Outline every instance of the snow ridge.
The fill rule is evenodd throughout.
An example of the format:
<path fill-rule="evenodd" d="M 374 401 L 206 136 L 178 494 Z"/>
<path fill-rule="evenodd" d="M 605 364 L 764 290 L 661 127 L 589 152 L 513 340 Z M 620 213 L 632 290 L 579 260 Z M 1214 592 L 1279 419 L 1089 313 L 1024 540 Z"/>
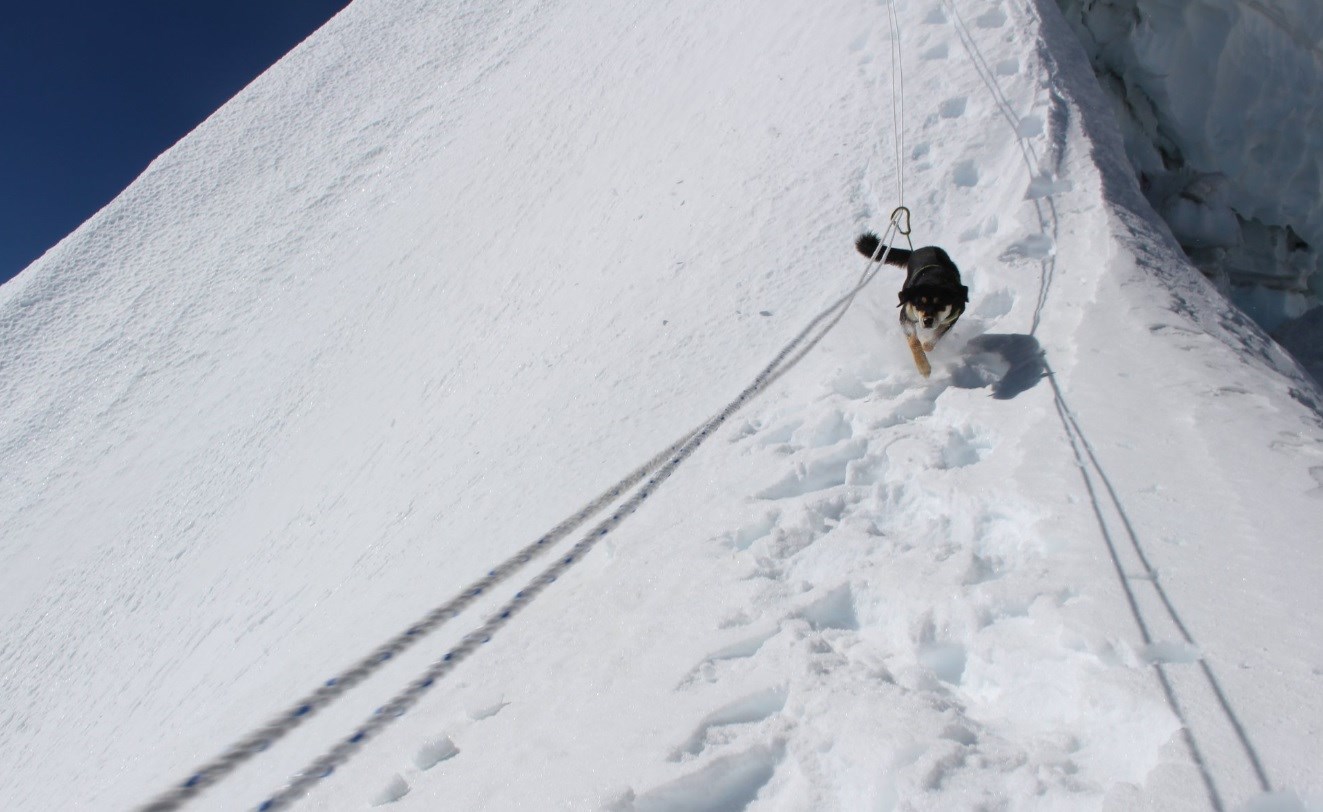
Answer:
<path fill-rule="evenodd" d="M 1035 152 L 1032 137 L 1042 133 L 1041 119 L 1021 120 L 1002 92 L 959 11 L 949 0 L 945 5 L 952 17 L 961 43 L 1020 147 L 1028 170 L 1034 179 L 1025 197 L 1033 203 L 1040 225 L 1041 243 L 1023 252 L 1029 256 L 1038 255 L 1042 270 L 1039 294 L 1028 335 L 1032 336 L 1038 331 L 1055 269 L 1055 245 L 1060 226 L 1053 194 L 1058 189 L 1056 176 L 1061 170 L 1062 150 L 1069 113 L 1063 98 L 1055 96 L 1050 117 L 1054 133 L 1047 141 L 1053 148 L 1052 170 L 1046 174 L 1037 174 L 1045 164 Z M 1104 484 L 1138 555 L 1148 570 L 1139 541 L 1114 490 L 1088 444 L 1056 380 L 1055 374 L 1044 358 L 1041 374 L 1051 385 L 1056 408 L 1075 454 L 1082 478 L 1132 613 L 1146 643 L 1153 645 L 1148 629 L 1119 560 L 1089 473 L 1091 463 L 1093 472 Z M 1170 708 L 1182 724 L 1182 732 L 1194 762 L 1198 766 L 1212 805 L 1220 811 L 1224 806 L 1193 737 L 1185 721 L 1169 680 L 1158 663 L 1154 667 Z M 1264 792 L 1271 789 L 1252 746 L 1236 722 L 1243 744 L 1254 766 Z M 1151 582 L 1188 643 L 1194 645 L 1154 575 Z M 1234 723 L 1234 714 L 1224 703 L 1222 708 Z M 1206 671 L 1210 684 L 1217 688 L 1211 671 Z"/>
<path fill-rule="evenodd" d="M 1177 691 L 1165 669 L 1166 664 L 1197 662 L 1206 681 L 1227 721 L 1232 727 L 1262 789 L 1266 793 L 1273 789 L 1256 750 L 1226 698 L 1211 668 L 1199 652 L 1199 648 L 1162 585 L 1159 572 L 1151 565 L 1122 501 L 1048 369 L 1048 379 L 1052 386 L 1057 409 L 1075 455 L 1080 474 L 1119 583 L 1123 588 L 1128 606 L 1145 645 L 1143 656 L 1153 667 L 1169 707 L 1181 724 L 1181 733 L 1193 761 L 1198 768 L 1212 807 L 1220 811 L 1226 807 L 1180 702 Z M 1174 626 L 1185 645 L 1175 645 L 1154 639 L 1151 629 L 1153 625 L 1142 610 L 1131 581 L 1150 584 L 1165 611 L 1166 619 Z M 1137 571 L 1125 569 L 1106 516 L 1109 512 L 1122 526 L 1139 567 Z M 1095 477 L 1101 483 L 1111 509 L 1106 510 L 1094 482 Z"/>

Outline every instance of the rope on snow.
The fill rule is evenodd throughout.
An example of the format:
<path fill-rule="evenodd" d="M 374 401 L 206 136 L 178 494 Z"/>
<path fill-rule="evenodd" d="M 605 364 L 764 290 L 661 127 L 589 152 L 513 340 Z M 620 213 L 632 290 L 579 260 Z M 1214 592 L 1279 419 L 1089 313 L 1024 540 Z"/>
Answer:
<path fill-rule="evenodd" d="M 309 765 L 257 808 L 263 812 L 286 808 L 322 779 L 328 776 L 394 720 L 411 708 L 433 685 L 481 645 L 633 512 L 710 436 L 738 410 L 801 360 L 841 319 L 860 291 L 873 279 L 878 269 L 871 258 L 854 287 L 815 317 L 795 336 L 740 394 L 713 417 L 616 483 L 579 511 L 396 636 L 201 767 L 194 770 L 189 777 L 144 806 L 141 812 L 166 812 L 176 810 L 284 736 L 475 601 L 557 543 L 651 474 L 650 478 L 609 517 L 594 527 L 563 556 L 537 576 L 477 629 L 462 640 L 351 734 Z M 893 212 L 882 242 L 888 246 L 896 233 L 908 234 L 908 224 L 902 229 L 899 216 L 909 211 L 900 206 Z M 827 324 L 801 349 L 811 333 L 826 320 Z"/>
<path fill-rule="evenodd" d="M 531 581 L 511 599 L 388 703 L 380 708 L 351 735 L 337 744 L 295 776 L 287 785 L 258 806 L 259 812 L 269 812 L 287 808 L 315 784 L 329 775 L 395 719 L 404 714 L 439 680 L 482 644 L 489 642 L 494 634 L 547 587 L 587 554 L 598 542 L 630 515 L 713 433 L 746 403 L 797 362 L 835 326 L 859 292 L 878 272 L 870 263 L 852 289 L 812 320 L 739 395 L 687 439 L 676 453 L 609 517 L 593 528 L 564 555 Z M 782 367 L 784 362 L 820 323 L 829 319 L 828 323 L 806 347 Z M 898 221 L 893 218 L 888 235 L 897 227 Z"/>
<path fill-rule="evenodd" d="M 381 645 L 348 669 L 329 679 L 313 692 L 299 700 L 283 712 L 236 743 L 210 762 L 196 769 L 186 781 L 142 808 L 143 812 L 163 812 L 174 809 L 223 778 L 243 763 L 270 746 L 450 619 L 455 617 L 489 590 L 503 582 L 532 560 L 549 551 L 554 545 L 631 488 L 671 457 L 693 436 L 691 432 L 616 483 L 570 517 L 465 588 L 451 600 L 435 608 L 405 630 Z"/>
<path fill-rule="evenodd" d="M 892 34 L 890 55 L 891 59 L 891 94 L 895 159 L 897 175 L 897 202 L 902 209 L 905 203 L 904 192 L 904 150 L 903 127 L 904 118 L 903 67 L 903 53 L 900 41 L 900 28 L 894 0 L 889 0 L 887 4 L 887 15 Z M 908 236 L 908 227 L 900 232 Z"/>

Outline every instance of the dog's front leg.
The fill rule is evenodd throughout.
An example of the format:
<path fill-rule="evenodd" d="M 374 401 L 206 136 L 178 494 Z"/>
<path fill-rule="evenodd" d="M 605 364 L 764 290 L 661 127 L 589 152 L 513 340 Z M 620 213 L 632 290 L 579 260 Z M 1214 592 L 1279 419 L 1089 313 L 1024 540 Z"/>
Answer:
<path fill-rule="evenodd" d="M 912 325 L 908 322 L 902 319 L 902 325 L 917 369 L 923 377 L 928 378 L 931 373 L 931 368 L 922 345 Z"/>
<path fill-rule="evenodd" d="M 926 356 L 924 349 L 917 336 L 910 334 L 907 338 L 913 357 L 916 367 L 922 376 L 926 378 L 930 376 L 931 372 L 930 364 Z"/>

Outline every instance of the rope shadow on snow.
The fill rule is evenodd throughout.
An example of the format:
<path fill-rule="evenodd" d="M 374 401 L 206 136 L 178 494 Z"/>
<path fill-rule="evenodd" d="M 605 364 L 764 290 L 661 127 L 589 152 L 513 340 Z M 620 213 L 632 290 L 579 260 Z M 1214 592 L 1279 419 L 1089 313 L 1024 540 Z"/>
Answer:
<path fill-rule="evenodd" d="M 1037 339 L 1027 334 L 997 334 L 989 333 L 974 337 L 962 348 L 960 364 L 953 369 L 951 375 L 952 386 L 968 389 L 990 388 L 993 399 L 1010 399 L 1033 387 L 1047 375 L 1047 365 L 1043 351 Z"/>

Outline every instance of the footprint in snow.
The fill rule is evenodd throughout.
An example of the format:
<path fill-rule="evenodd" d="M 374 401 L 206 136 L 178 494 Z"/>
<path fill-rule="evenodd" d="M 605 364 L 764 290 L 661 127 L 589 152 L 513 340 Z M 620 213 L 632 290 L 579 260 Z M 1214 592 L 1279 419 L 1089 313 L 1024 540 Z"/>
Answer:
<path fill-rule="evenodd" d="M 955 165 L 952 174 L 952 181 L 957 187 L 966 188 L 971 188 L 977 185 L 979 181 L 979 173 L 977 164 L 971 160 L 962 161 Z"/>
<path fill-rule="evenodd" d="M 936 408 L 935 398 L 925 392 L 903 401 L 888 415 L 884 417 L 874 424 L 874 429 L 886 429 L 916 420 L 933 414 Z"/>
<path fill-rule="evenodd" d="M 766 513 L 760 520 L 716 537 L 721 544 L 752 561 L 753 569 L 746 574 L 745 578 L 765 578 L 777 580 L 783 576 L 786 563 L 836 529 L 853 514 L 854 508 L 864 496 L 860 492 L 851 490 L 834 492 L 816 498 L 798 501 Z M 882 468 L 870 462 L 866 468 L 852 467 L 848 475 L 848 485 L 878 485 Z M 781 485 L 793 485 L 799 482 L 797 474 Z"/>
<path fill-rule="evenodd" d="M 811 424 L 803 425 L 794 434 L 794 442 L 802 447 L 817 448 L 828 447 L 852 438 L 854 434 L 853 427 L 845 414 L 838 409 L 832 409 L 822 415 Z"/>
<path fill-rule="evenodd" d="M 900 380 L 890 381 L 884 379 L 873 384 L 870 389 L 871 396 L 868 400 L 891 400 L 910 391 L 911 387 L 908 382 Z"/>
<path fill-rule="evenodd" d="M 942 118 L 951 119 L 959 118 L 964 115 L 967 105 L 967 98 L 963 96 L 948 99 L 940 103 L 939 108 L 939 113 Z"/>
<path fill-rule="evenodd" d="M 997 580 L 1005 575 L 1005 570 L 999 562 L 995 559 L 971 552 L 964 575 L 960 580 L 961 586 L 972 586 Z M 987 626 L 1001 618 L 1000 614 L 991 611 L 985 619 Z"/>
<path fill-rule="evenodd" d="M 452 758 L 460 752 L 449 736 L 442 736 L 426 744 L 415 753 L 414 764 L 419 770 L 426 771 L 431 769 L 441 762 Z"/>
<path fill-rule="evenodd" d="M 759 429 L 756 434 L 758 444 L 763 447 L 783 446 L 792 442 L 796 432 L 803 423 L 803 419 L 794 419 L 779 424 L 768 429 Z"/>
<path fill-rule="evenodd" d="M 728 703 L 704 717 L 697 725 L 686 741 L 672 751 L 669 760 L 678 762 L 686 758 L 699 756 L 710 744 L 711 734 L 719 729 L 742 724 L 752 724 L 764 721 L 782 710 L 786 704 L 787 692 L 786 687 L 775 687 L 753 693 Z"/>
<path fill-rule="evenodd" d="M 1050 197 L 1056 194 L 1070 191 L 1073 187 L 1069 180 L 1055 179 L 1051 174 L 1038 175 L 1030 181 L 1025 193 L 1025 200 L 1037 200 Z"/>
<path fill-rule="evenodd" d="M 859 622 L 856 615 L 853 591 L 849 584 L 842 584 L 798 611 L 799 616 L 807 620 L 813 629 L 819 631 L 830 629 L 852 631 L 859 630 Z"/>
<path fill-rule="evenodd" d="M 682 691 L 701 681 L 710 683 L 716 682 L 719 676 L 718 672 L 721 665 L 754 657 L 765 643 L 781 632 L 778 624 L 741 638 L 713 651 L 697 663 L 675 688 Z"/>
<path fill-rule="evenodd" d="M 962 682 L 967 660 L 966 649 L 962 644 L 951 642 L 935 642 L 922 645 L 916 653 L 919 663 L 929 670 L 941 681 L 953 685 L 958 685 Z"/>
<path fill-rule="evenodd" d="M 637 796 L 631 792 L 606 807 L 613 812 L 739 812 L 747 808 L 757 797 L 760 791 L 772 778 L 785 752 L 784 743 L 779 741 L 768 745 L 757 745 L 740 753 L 715 759 L 706 766 Z"/>
<path fill-rule="evenodd" d="M 742 552 L 748 550 L 753 544 L 769 535 L 777 525 L 782 514 L 777 509 L 765 512 L 761 518 L 732 532 L 726 533 L 719 537 L 724 544 L 737 551 Z"/>
<path fill-rule="evenodd" d="M 381 791 L 371 801 L 371 806 L 383 806 L 391 804 L 401 799 L 410 792 L 410 786 L 401 775 L 395 774 Z"/>
<path fill-rule="evenodd" d="M 959 430 L 951 430 L 941 452 L 939 467 L 946 470 L 970 466 L 982 460 L 988 453 L 991 444 L 971 428 L 967 427 Z"/>
<path fill-rule="evenodd" d="M 1042 260 L 1052 255 L 1055 251 L 1055 247 L 1051 238 L 1044 234 L 1031 234 L 1013 243 L 1000 255 L 999 259 L 1004 262 L 1009 262 L 1019 259 Z"/>
<path fill-rule="evenodd" d="M 444 735 L 423 745 L 414 755 L 413 763 L 416 768 L 423 772 L 433 769 L 436 765 L 457 755 L 459 751 L 450 738 Z M 373 807 L 390 805 L 403 798 L 411 791 L 411 787 L 401 774 L 395 773 L 387 783 L 372 799 L 370 803 Z"/>
<path fill-rule="evenodd" d="M 1009 314 L 1016 300 L 1014 292 L 1006 288 L 987 292 L 981 295 L 977 304 L 973 309 L 972 314 L 986 320 L 993 320 L 998 319 Z"/>
<path fill-rule="evenodd" d="M 916 771 L 920 776 L 918 786 L 929 792 L 940 790 L 961 767 L 965 766 L 968 760 L 968 746 L 954 739 L 944 738 L 926 749 L 920 758 L 915 761 Z"/>
<path fill-rule="evenodd" d="M 837 373 L 829 383 L 832 392 L 844 399 L 852 401 L 862 400 L 870 396 L 870 390 L 859 377 L 858 375 L 842 371 Z"/>
<path fill-rule="evenodd" d="M 469 702 L 466 708 L 466 712 L 470 719 L 477 721 L 483 720 L 496 715 L 508 704 L 501 695 L 481 696 Z"/>
<path fill-rule="evenodd" d="M 993 236 L 997 233 L 999 226 L 999 221 L 995 215 L 989 217 L 981 223 L 963 231 L 959 236 L 960 241 L 965 242 L 970 242 L 985 237 Z"/>
<path fill-rule="evenodd" d="M 1021 118 L 1017 130 L 1017 135 L 1022 138 L 1031 138 L 1039 136 L 1043 133 L 1044 125 L 1043 120 L 1039 115 L 1030 114 Z"/>
<path fill-rule="evenodd" d="M 756 498 L 771 501 L 795 498 L 847 484 L 849 480 L 852 464 L 867 457 L 868 444 L 865 440 L 850 440 L 842 443 L 817 456 L 813 456 L 797 465 L 793 470 L 776 483 L 755 494 Z"/>

